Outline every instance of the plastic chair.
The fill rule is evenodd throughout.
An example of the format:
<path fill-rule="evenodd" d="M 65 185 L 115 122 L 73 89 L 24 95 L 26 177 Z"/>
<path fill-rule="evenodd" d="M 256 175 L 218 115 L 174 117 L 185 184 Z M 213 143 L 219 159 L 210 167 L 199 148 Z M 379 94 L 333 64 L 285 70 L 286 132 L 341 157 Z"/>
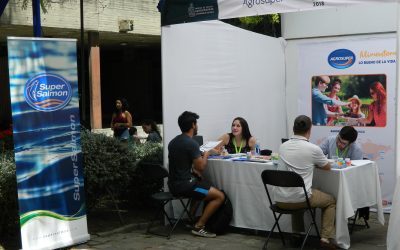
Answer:
<path fill-rule="evenodd" d="M 165 237 L 170 240 L 171 235 L 176 227 L 183 217 L 185 213 L 192 222 L 193 220 L 188 209 L 191 203 L 192 199 L 187 197 L 179 196 L 174 196 L 172 193 L 164 191 L 162 187 L 162 189 L 155 193 L 151 195 L 152 198 L 161 204 L 161 205 L 154 218 L 148 225 L 146 232 L 147 233 Z M 142 163 L 141 166 L 144 173 L 146 179 L 154 181 L 162 181 L 169 176 L 168 170 L 160 164 L 146 163 Z M 168 222 L 171 229 L 165 234 L 152 230 L 153 223 L 163 214 Z M 174 200 L 178 200 L 183 208 L 177 219 L 172 217 L 173 216 L 169 216 L 165 209 L 167 204 Z"/>
<path fill-rule="evenodd" d="M 200 146 L 204 145 L 203 144 L 203 136 L 199 135 L 196 135 L 191 138 L 196 141 L 199 145 Z"/>
<path fill-rule="evenodd" d="M 276 226 L 277 227 L 282 241 L 283 245 L 285 245 L 284 237 L 279 225 L 279 220 L 283 214 L 288 214 L 303 213 L 308 210 L 311 214 L 312 221 L 308 228 L 308 229 L 301 246 L 302 250 L 310 233 L 312 226 L 314 226 L 316 230 L 318 238 L 320 238 L 319 231 L 315 219 L 315 209 L 312 208 L 308 197 L 303 178 L 295 172 L 290 171 L 268 170 L 264 170 L 261 175 L 262 179 L 268 198 L 270 204 L 270 208 L 274 216 L 275 222 L 269 233 L 264 245 L 262 249 L 267 249 L 268 242 Z M 288 210 L 279 208 L 272 200 L 267 185 L 275 186 L 280 187 L 298 187 L 303 188 L 307 204 L 307 208 Z"/>

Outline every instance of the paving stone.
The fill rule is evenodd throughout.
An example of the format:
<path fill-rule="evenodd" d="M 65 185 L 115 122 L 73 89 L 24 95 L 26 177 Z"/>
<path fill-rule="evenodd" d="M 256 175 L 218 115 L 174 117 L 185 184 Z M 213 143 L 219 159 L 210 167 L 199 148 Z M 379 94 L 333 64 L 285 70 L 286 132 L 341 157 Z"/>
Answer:
<path fill-rule="evenodd" d="M 178 227 L 173 233 L 171 239 L 147 234 L 145 232 L 145 227 L 130 226 L 126 231 L 127 225 L 124 230 L 113 230 L 113 233 L 106 233 L 92 236 L 88 243 L 73 247 L 70 249 L 84 249 L 88 250 L 103 249 L 134 250 L 138 249 L 155 250 L 242 250 L 262 249 L 266 237 L 264 232 L 260 232 L 256 235 L 240 233 L 230 233 L 212 238 L 205 238 L 193 236 L 190 232 L 190 230 L 183 227 Z M 377 222 L 376 216 L 373 212 L 369 221 L 371 228 L 366 230 L 364 227 L 356 227 L 351 237 L 351 250 L 381 250 L 386 249 L 386 239 L 387 225 L 383 226 Z M 288 239 L 286 246 L 283 246 L 278 234 L 269 240 L 268 249 L 279 250 L 293 250 L 297 248 L 291 248 Z M 305 249 L 310 250 L 315 249 L 319 249 L 319 240 L 313 237 L 308 242 Z M 385 215 L 386 221 L 388 221 L 389 215 Z M 360 220 L 358 223 L 362 224 Z"/>

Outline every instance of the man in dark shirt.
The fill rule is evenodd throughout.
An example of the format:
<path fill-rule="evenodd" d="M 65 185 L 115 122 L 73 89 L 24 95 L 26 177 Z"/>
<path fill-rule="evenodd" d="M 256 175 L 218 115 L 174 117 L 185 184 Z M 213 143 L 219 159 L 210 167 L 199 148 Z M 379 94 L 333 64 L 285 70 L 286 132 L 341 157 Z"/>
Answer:
<path fill-rule="evenodd" d="M 197 134 L 198 127 L 197 123 L 198 115 L 192 112 L 186 111 L 178 117 L 178 123 L 182 133 L 174 138 L 168 145 L 169 169 L 169 177 L 168 184 L 171 192 L 175 195 L 181 195 L 194 198 L 199 200 L 203 200 L 207 202 L 202 215 L 196 223 L 192 232 L 195 235 L 205 237 L 216 237 L 216 235 L 205 230 L 205 225 L 212 214 L 214 214 L 224 201 L 225 197 L 221 191 L 213 187 L 207 182 L 200 178 L 194 177 L 193 173 L 200 175 L 205 169 L 209 152 L 205 152 L 202 154 L 196 141 L 191 138 Z"/>

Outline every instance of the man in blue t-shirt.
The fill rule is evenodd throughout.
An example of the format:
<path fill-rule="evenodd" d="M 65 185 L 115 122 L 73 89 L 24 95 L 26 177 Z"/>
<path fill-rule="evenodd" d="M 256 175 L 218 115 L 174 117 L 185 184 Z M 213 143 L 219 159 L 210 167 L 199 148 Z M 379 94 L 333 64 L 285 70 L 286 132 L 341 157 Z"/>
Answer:
<path fill-rule="evenodd" d="M 225 200 L 225 195 L 219 190 L 213 187 L 206 181 L 198 177 L 205 169 L 210 151 L 201 153 L 199 145 L 192 137 L 197 134 L 198 127 L 197 120 L 199 117 L 196 113 L 185 111 L 178 117 L 178 123 L 182 133 L 174 138 L 168 145 L 169 171 L 169 177 L 168 184 L 171 192 L 175 195 L 190 197 L 207 202 L 204 209 L 203 213 L 199 219 L 195 224 L 192 233 L 195 235 L 205 237 L 216 237 L 216 235 L 205 230 L 205 225 L 211 215 L 215 213 Z M 195 172 L 197 177 L 193 176 Z"/>
<path fill-rule="evenodd" d="M 348 105 L 348 103 L 333 99 L 325 95 L 324 93 L 330 82 L 329 76 L 322 75 L 324 76 L 316 76 L 314 83 L 314 87 L 312 90 L 312 125 L 326 125 L 327 121 L 327 115 L 326 110 L 324 106 L 325 104 L 330 105 L 334 105 L 343 106 Z"/>

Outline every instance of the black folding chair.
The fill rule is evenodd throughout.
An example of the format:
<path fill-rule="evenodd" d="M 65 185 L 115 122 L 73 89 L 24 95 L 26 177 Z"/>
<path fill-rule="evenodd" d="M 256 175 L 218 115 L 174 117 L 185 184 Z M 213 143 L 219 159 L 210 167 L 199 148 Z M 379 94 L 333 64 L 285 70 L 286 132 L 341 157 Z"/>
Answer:
<path fill-rule="evenodd" d="M 364 208 L 359 208 L 357 209 L 355 214 L 353 218 L 350 219 L 350 234 L 352 234 L 355 226 L 363 226 L 367 228 L 371 228 L 370 227 L 368 223 L 369 217 L 369 207 L 362 207 Z M 363 218 L 365 224 L 364 225 L 360 225 L 356 224 L 357 218 Z"/>
<path fill-rule="evenodd" d="M 164 192 L 163 186 L 159 191 L 151 195 L 152 198 L 161 204 L 159 209 L 156 213 L 154 218 L 148 225 L 146 232 L 147 233 L 165 237 L 168 239 L 170 239 L 172 233 L 185 214 L 186 214 L 191 222 L 194 222 L 188 209 L 190 205 L 192 200 L 191 198 L 179 196 L 179 197 L 173 195 L 169 192 Z M 145 178 L 149 180 L 158 181 L 162 181 L 167 178 L 169 174 L 166 168 L 159 164 L 146 163 L 142 163 L 141 166 L 144 173 Z M 154 222 L 162 216 L 160 215 L 164 215 L 168 222 L 171 229 L 165 234 L 154 230 L 152 230 Z M 179 213 L 178 218 L 174 218 L 173 215 L 169 216 L 165 209 L 166 205 L 174 200 L 178 200 L 184 209 Z"/>
<path fill-rule="evenodd" d="M 318 238 L 320 238 L 319 231 L 315 219 L 315 209 L 312 208 L 308 197 L 303 178 L 295 172 L 290 171 L 268 170 L 264 170 L 261 175 L 262 179 L 268 198 L 270 204 L 270 208 L 274 216 L 275 222 L 272 228 L 269 233 L 265 243 L 262 249 L 267 249 L 268 242 L 276 226 L 278 228 L 279 234 L 282 241 L 283 245 L 285 245 L 284 237 L 279 225 L 279 220 L 283 214 L 288 214 L 303 213 L 308 210 L 311 214 L 312 221 L 308 228 L 308 229 L 301 246 L 302 250 L 310 233 L 312 226 L 314 226 L 317 233 Z M 288 210 L 279 208 L 272 200 L 267 186 L 268 185 L 280 187 L 298 187 L 303 188 L 307 204 L 307 208 L 299 209 Z"/>
<path fill-rule="evenodd" d="M 350 219 L 350 231 L 349 229 L 350 234 L 352 234 L 355 226 L 365 226 L 367 229 L 370 228 L 369 224 L 368 224 L 370 208 L 368 207 L 364 207 L 362 208 L 358 208 L 353 218 Z M 363 218 L 365 225 L 360 225 L 356 224 L 357 218 Z M 368 160 L 368 158 L 364 157 L 363 156 L 363 160 Z"/>

